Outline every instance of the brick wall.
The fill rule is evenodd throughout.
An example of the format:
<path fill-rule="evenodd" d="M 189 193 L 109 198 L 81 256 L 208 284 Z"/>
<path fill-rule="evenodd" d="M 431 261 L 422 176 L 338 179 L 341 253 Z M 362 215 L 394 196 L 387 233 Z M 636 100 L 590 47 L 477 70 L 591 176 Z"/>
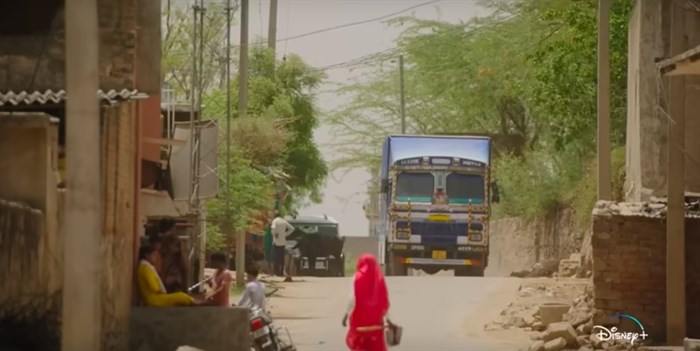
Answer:
<path fill-rule="evenodd" d="M 612 313 L 623 312 L 634 316 L 641 321 L 653 340 L 665 340 L 665 312 L 666 299 L 665 294 L 666 224 L 663 218 L 642 215 L 638 213 L 624 214 L 595 210 L 593 220 L 593 234 L 592 241 L 595 308 L 604 312 Z M 686 223 L 687 239 L 686 243 L 687 323 L 688 337 L 700 338 L 700 255 L 696 254 L 700 246 L 700 218 L 687 218 Z"/>
<path fill-rule="evenodd" d="M 0 91 L 45 90 L 49 89 L 56 90 L 65 89 L 65 64 L 64 13 L 61 9 L 55 16 L 51 33 L 39 35 L 0 35 L 0 87 Z M 105 90 L 116 89 L 135 89 L 135 74 L 137 34 L 136 19 L 137 0 L 98 0 L 100 50 L 100 88 Z M 153 72 L 159 76 L 161 72 Z"/>

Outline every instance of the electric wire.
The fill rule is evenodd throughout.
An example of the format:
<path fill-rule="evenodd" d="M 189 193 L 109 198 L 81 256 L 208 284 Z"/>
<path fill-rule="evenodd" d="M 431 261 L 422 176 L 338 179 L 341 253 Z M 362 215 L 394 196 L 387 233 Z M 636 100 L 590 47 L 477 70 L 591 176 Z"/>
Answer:
<path fill-rule="evenodd" d="M 324 66 L 313 68 L 317 71 L 325 71 L 343 68 L 347 68 L 361 66 L 369 66 L 386 60 L 387 59 L 395 57 L 397 54 L 404 53 L 402 48 L 397 47 L 387 49 L 365 55 L 348 60 Z M 429 34 L 424 35 L 421 37 L 430 37 L 452 32 L 461 32 L 465 35 L 475 34 L 480 31 L 493 29 L 497 26 L 509 22 L 518 16 L 510 16 L 486 26 L 477 27 L 466 30 L 467 26 L 456 26 Z M 414 51 L 436 45 L 429 42 L 424 44 L 412 47 L 413 52 Z"/>

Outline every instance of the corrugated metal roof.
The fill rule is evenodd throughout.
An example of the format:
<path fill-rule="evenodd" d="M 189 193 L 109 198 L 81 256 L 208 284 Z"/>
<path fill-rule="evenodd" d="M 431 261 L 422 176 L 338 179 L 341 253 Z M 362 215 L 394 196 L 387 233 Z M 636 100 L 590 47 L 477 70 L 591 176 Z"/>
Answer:
<path fill-rule="evenodd" d="M 12 91 L 6 92 L 0 92 L 0 106 L 38 105 L 53 104 L 58 104 L 63 103 L 66 99 L 67 94 L 65 90 L 60 90 L 56 91 L 50 90 L 43 91 L 45 92 L 35 91 L 30 92 L 24 91 L 16 93 Z M 149 96 L 136 90 L 122 89 L 124 90 L 110 90 L 108 91 L 98 90 L 98 97 L 104 102 L 111 104 L 124 100 L 144 99 Z"/>

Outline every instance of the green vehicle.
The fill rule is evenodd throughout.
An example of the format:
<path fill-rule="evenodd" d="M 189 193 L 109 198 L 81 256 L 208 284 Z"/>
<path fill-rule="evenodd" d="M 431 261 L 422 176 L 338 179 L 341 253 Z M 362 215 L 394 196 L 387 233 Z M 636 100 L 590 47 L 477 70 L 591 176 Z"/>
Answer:
<path fill-rule="evenodd" d="M 343 252 L 344 237 L 340 236 L 338 222 L 332 218 L 325 215 L 321 216 L 292 216 L 284 218 L 296 229 L 288 238 L 287 251 L 294 259 L 297 271 L 300 275 L 315 276 L 333 276 L 337 277 L 344 276 L 345 268 L 345 256 Z"/>

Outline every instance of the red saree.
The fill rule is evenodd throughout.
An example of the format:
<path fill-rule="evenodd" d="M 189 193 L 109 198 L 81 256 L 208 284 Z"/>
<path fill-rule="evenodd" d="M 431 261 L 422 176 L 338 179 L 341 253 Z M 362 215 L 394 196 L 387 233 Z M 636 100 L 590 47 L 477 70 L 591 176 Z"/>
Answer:
<path fill-rule="evenodd" d="M 358 259 L 357 268 L 354 279 L 354 288 L 355 306 L 349 318 L 349 328 L 346 338 L 347 346 L 353 351 L 387 351 L 383 326 L 384 318 L 389 308 L 388 290 L 380 267 L 376 259 L 371 254 L 364 254 Z"/>

